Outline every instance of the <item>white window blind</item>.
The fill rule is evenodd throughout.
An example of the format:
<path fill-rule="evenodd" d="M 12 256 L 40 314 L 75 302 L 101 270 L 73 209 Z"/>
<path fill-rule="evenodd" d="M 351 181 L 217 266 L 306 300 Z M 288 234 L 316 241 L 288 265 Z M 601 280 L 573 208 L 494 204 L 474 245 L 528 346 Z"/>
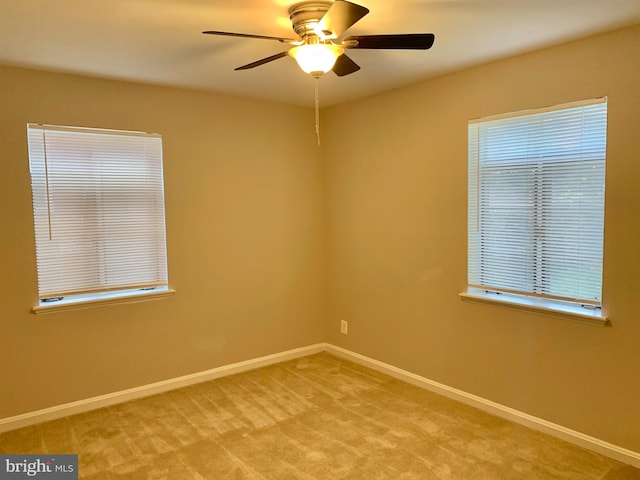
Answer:
<path fill-rule="evenodd" d="M 56 297 L 167 286 L 167 273 L 162 156 L 162 139 L 158 134 L 27 124 L 35 232 L 39 295 L 41 303 Z"/>
<path fill-rule="evenodd" d="M 469 143 L 468 275 L 469 286 L 489 291 L 542 297 L 599 307 L 601 303 L 602 277 L 607 107 L 606 98 L 472 121 L 468 125 Z"/>

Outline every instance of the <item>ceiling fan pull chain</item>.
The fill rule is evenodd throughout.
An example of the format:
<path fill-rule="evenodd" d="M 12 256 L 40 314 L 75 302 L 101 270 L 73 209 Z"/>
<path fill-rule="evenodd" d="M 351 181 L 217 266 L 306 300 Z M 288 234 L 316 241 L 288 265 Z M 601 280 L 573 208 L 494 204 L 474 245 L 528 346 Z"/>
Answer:
<path fill-rule="evenodd" d="M 320 129 L 319 106 L 319 77 L 315 77 L 315 111 L 316 133 L 318 145 L 320 147 Z"/>

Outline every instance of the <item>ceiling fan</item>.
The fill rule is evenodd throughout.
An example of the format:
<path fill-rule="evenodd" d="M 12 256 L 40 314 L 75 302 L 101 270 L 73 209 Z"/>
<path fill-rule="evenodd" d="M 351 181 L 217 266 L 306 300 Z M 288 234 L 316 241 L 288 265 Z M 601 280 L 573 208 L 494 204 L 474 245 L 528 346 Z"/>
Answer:
<path fill-rule="evenodd" d="M 359 66 L 345 54 L 345 49 L 396 49 L 427 50 L 434 44 L 435 36 L 431 33 L 376 35 L 356 35 L 340 38 L 349 28 L 370 12 L 367 8 L 345 0 L 332 1 L 304 1 L 289 7 L 290 20 L 298 38 L 290 38 L 217 31 L 204 31 L 203 34 L 273 40 L 293 46 L 287 50 L 236 68 L 235 70 L 251 69 L 288 56 L 294 58 L 302 70 L 317 78 L 331 70 L 340 77 L 348 75 L 360 70 Z"/>

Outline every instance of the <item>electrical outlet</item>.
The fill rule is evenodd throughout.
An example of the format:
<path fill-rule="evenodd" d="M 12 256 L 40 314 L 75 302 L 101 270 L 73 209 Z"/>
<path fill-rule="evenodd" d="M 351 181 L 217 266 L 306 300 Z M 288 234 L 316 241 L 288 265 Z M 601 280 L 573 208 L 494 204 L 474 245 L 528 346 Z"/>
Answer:
<path fill-rule="evenodd" d="M 348 322 L 345 320 L 341 320 L 341 325 L 340 330 L 342 334 L 347 335 L 348 333 Z"/>

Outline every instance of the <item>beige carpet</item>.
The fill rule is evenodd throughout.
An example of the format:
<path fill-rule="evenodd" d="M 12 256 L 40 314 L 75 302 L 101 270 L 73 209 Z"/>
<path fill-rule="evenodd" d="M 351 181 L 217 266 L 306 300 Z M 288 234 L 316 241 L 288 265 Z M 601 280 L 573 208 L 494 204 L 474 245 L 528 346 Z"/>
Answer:
<path fill-rule="evenodd" d="M 10 432 L 0 435 L 0 453 L 79 453 L 80 479 L 309 479 L 387 479 L 498 480 L 504 479 L 639 480 L 640 470 L 495 417 L 357 365 L 324 353 L 162 394 Z"/>

